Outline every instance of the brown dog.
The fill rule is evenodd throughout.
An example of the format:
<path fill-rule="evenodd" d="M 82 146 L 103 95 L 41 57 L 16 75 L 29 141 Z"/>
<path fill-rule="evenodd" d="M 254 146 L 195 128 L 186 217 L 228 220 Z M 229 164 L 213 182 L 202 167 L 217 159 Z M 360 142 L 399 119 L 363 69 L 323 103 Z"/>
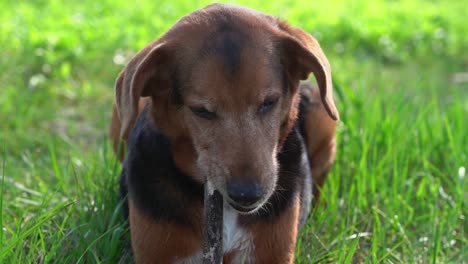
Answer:
<path fill-rule="evenodd" d="M 140 263 L 201 263 L 202 235 L 203 184 L 209 180 L 225 199 L 223 242 L 224 263 L 293 263 L 298 228 L 304 223 L 310 210 L 312 175 L 316 197 L 335 156 L 335 127 L 338 113 L 333 100 L 330 66 L 317 41 L 308 34 L 273 17 L 245 8 L 229 5 L 214 4 L 183 17 L 166 33 L 139 52 L 128 64 L 116 80 L 116 97 L 111 126 L 111 137 L 121 161 L 125 153 L 118 148 L 122 139 L 128 148 L 121 179 L 122 194 L 127 196 L 132 245 L 136 261 Z M 310 73 L 314 73 L 320 89 L 314 89 L 308 84 L 300 85 L 300 80 L 306 80 Z"/>

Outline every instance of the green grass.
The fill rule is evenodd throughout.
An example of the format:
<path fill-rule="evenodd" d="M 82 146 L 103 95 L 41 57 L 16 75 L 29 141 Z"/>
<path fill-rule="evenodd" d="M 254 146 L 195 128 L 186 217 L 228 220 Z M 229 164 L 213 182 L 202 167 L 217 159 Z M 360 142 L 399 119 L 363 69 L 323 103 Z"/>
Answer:
<path fill-rule="evenodd" d="M 321 206 L 315 210 L 302 232 L 297 251 L 297 263 L 468 263 L 467 215 L 468 189 L 464 171 L 468 164 L 468 80 L 455 80 L 454 75 L 468 71 L 468 43 L 466 19 L 467 1 L 365 1 L 314 3 L 307 1 L 269 1 L 250 0 L 237 2 L 281 17 L 309 31 L 319 39 L 332 64 L 338 105 L 341 115 L 337 161 L 326 182 Z M 117 193 L 120 165 L 115 159 L 107 140 L 114 79 L 130 56 L 168 28 L 181 16 L 208 3 L 204 1 L 103 1 L 36 1 L 0 2 L 0 222 L 0 263 L 104 263 L 131 262 L 128 231 L 120 215 Z"/>

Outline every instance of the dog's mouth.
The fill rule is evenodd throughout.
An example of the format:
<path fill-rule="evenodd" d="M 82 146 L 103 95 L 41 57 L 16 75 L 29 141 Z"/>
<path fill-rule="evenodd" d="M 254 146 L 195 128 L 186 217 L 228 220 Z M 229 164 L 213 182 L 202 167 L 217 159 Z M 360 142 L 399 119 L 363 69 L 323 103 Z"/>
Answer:
<path fill-rule="evenodd" d="M 254 203 L 244 203 L 235 201 L 229 198 L 230 197 L 222 196 L 225 200 L 233 209 L 242 214 L 248 214 L 253 213 L 263 206 L 265 203 L 265 198 L 261 199 Z"/>
<path fill-rule="evenodd" d="M 231 201 L 228 201 L 229 205 L 230 205 L 237 211 L 241 213 L 247 214 L 250 213 L 254 212 L 256 210 L 261 206 L 259 205 L 247 206 L 243 206 Z"/>

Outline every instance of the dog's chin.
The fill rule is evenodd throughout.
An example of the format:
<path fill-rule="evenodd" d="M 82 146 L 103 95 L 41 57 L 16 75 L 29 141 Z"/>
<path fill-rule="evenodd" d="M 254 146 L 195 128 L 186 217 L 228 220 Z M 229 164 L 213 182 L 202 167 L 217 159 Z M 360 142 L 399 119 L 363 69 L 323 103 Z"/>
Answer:
<path fill-rule="evenodd" d="M 249 214 L 253 213 L 259 209 L 259 208 L 263 206 L 263 203 L 261 203 L 247 207 L 239 205 L 233 202 L 229 201 L 228 200 L 228 204 L 235 210 L 239 213 L 242 214 Z"/>

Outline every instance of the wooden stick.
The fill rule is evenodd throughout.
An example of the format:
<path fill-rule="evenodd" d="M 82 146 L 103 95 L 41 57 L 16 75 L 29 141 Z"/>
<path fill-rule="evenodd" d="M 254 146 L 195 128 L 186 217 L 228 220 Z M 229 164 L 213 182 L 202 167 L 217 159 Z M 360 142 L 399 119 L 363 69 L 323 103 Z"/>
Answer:
<path fill-rule="evenodd" d="M 203 253 L 203 264 L 218 264 L 222 263 L 223 251 L 223 198 L 219 191 L 215 190 L 212 184 L 207 180 L 204 190 L 204 219 L 203 234 L 204 238 Z"/>

